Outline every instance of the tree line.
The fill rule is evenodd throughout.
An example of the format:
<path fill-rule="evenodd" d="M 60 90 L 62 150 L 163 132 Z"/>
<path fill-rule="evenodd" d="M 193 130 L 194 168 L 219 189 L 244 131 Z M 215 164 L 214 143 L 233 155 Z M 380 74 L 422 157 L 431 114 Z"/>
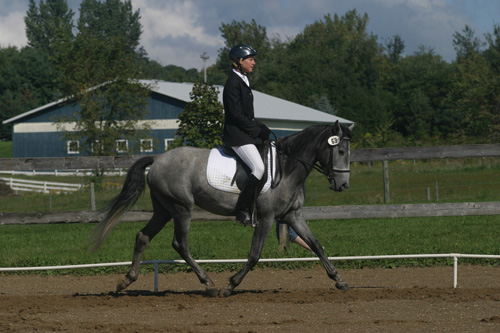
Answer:
<path fill-rule="evenodd" d="M 266 29 L 254 20 L 221 23 L 220 31 L 226 45 L 219 50 L 216 63 L 207 68 L 208 85 L 223 85 L 229 72 L 228 49 L 238 43 L 250 44 L 258 51 L 257 64 L 251 78 L 253 89 L 357 122 L 353 143 L 359 147 L 375 147 L 498 142 L 500 123 L 500 26 L 494 25 L 493 32 L 479 38 L 468 25 L 452 36 L 457 58 L 449 64 L 432 49 L 422 46 L 413 54 L 404 56 L 405 42 L 398 34 L 384 42 L 367 29 L 369 16 L 352 9 L 342 16 L 329 14 L 305 27 L 297 36 L 284 40 L 278 36 L 268 36 Z M 129 85 L 132 79 L 153 79 L 177 82 L 203 82 L 203 72 L 172 65 L 165 66 L 148 58 L 147 51 L 139 46 L 142 29 L 139 10 L 133 10 L 130 0 L 82 0 L 78 22 L 73 21 L 74 12 L 68 8 L 66 0 L 49 0 L 37 2 L 31 0 L 25 19 L 28 45 L 19 49 L 15 47 L 0 48 L 0 119 L 3 120 L 67 96 L 86 96 L 90 88 L 113 82 L 112 89 L 95 89 L 95 95 L 84 99 L 86 114 L 103 115 L 97 111 L 107 110 L 106 116 L 100 119 L 90 118 L 88 125 L 102 119 L 104 126 L 134 114 L 137 119 L 145 110 L 148 87 Z M 0 140 L 11 140 L 11 125 L 1 125 Z M 103 145 L 110 133 L 100 137 L 97 132 L 88 142 Z M 95 100 L 110 100 L 116 104 L 96 105 Z M 115 130 L 122 133 L 139 130 L 133 127 Z M 212 89 L 202 89 L 197 84 L 196 88 L 213 95 Z"/>

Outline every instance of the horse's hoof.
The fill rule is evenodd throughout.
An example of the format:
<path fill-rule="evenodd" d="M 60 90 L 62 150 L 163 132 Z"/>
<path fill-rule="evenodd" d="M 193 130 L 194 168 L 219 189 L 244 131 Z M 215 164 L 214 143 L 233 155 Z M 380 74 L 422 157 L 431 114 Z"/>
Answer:
<path fill-rule="evenodd" d="M 345 291 L 349 290 L 349 288 L 346 282 L 337 282 L 335 285 L 337 289 L 342 290 L 340 291 Z"/>
<path fill-rule="evenodd" d="M 219 290 L 216 288 L 210 287 L 212 288 L 206 288 L 206 292 L 209 297 L 215 297 L 219 296 Z"/>
<path fill-rule="evenodd" d="M 232 290 L 230 290 L 230 289 L 226 287 L 222 287 L 220 291 L 220 296 L 224 297 L 228 297 L 232 294 Z"/>
<path fill-rule="evenodd" d="M 129 284 L 128 282 L 127 284 L 127 280 L 122 280 L 118 282 L 116 288 L 116 292 L 119 292 L 127 288 Z"/>

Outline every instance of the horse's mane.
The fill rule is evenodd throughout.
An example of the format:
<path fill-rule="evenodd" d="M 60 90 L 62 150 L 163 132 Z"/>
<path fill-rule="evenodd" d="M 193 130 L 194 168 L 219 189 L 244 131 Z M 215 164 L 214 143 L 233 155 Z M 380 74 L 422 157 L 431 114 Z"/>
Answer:
<path fill-rule="evenodd" d="M 288 157 L 285 165 L 285 173 L 289 173 L 296 167 L 299 162 L 298 158 L 304 151 L 313 149 L 316 150 L 325 148 L 327 144 L 327 138 L 333 135 L 332 125 L 313 125 L 301 131 L 281 138 L 277 140 L 277 146 L 280 151 Z M 341 126 L 343 135 L 343 137 L 350 137 L 351 133 L 348 127 Z"/>

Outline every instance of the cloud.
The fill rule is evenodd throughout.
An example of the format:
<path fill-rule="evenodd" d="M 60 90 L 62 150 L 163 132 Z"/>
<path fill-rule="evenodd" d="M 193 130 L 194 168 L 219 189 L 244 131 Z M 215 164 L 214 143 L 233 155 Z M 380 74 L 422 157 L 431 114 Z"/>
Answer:
<path fill-rule="evenodd" d="M 25 12 L 18 11 L 14 11 L 4 15 L 0 15 L 0 46 L 2 47 L 15 46 L 19 48 L 27 44 L 27 39 L 25 33 L 25 27 L 24 20 Z"/>
<path fill-rule="evenodd" d="M 165 65 L 169 64 L 173 64 L 187 68 L 192 68 L 196 62 L 199 69 L 202 65 L 202 61 L 199 56 L 207 50 L 215 50 L 223 46 L 223 40 L 220 35 L 212 31 L 208 31 L 206 27 L 203 23 L 204 17 L 210 14 L 197 5 L 196 1 L 162 1 L 132 0 L 134 10 L 140 9 L 141 23 L 143 26 L 143 31 L 141 42 L 151 58 Z M 216 55 L 212 53 L 214 59 Z"/>
<path fill-rule="evenodd" d="M 375 0 L 370 2 L 362 1 L 354 1 L 354 3 L 365 3 L 362 7 L 367 13 L 370 19 L 369 30 L 379 37 L 379 42 L 384 44 L 396 34 L 400 35 L 406 45 L 405 54 L 412 54 L 419 50 L 420 45 L 428 49 L 433 49 L 435 53 L 441 55 L 445 60 L 450 61 L 454 59 L 455 55 L 452 43 L 453 39 L 453 34 L 457 31 L 462 29 L 470 21 L 452 5 L 449 1 L 443 0 Z"/>

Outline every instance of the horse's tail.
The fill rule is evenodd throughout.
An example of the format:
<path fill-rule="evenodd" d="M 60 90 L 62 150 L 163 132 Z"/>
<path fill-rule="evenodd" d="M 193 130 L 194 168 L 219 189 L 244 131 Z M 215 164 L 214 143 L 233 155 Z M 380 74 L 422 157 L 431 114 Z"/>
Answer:
<path fill-rule="evenodd" d="M 92 251 L 97 250 L 102 244 L 108 235 L 118 223 L 122 215 L 130 209 L 130 207 L 134 205 L 144 191 L 145 187 L 145 169 L 154 162 L 154 156 L 147 156 L 138 160 L 131 166 L 129 170 L 121 191 L 118 195 L 111 200 L 103 210 L 106 214 L 103 220 L 94 228 L 91 239 Z"/>

